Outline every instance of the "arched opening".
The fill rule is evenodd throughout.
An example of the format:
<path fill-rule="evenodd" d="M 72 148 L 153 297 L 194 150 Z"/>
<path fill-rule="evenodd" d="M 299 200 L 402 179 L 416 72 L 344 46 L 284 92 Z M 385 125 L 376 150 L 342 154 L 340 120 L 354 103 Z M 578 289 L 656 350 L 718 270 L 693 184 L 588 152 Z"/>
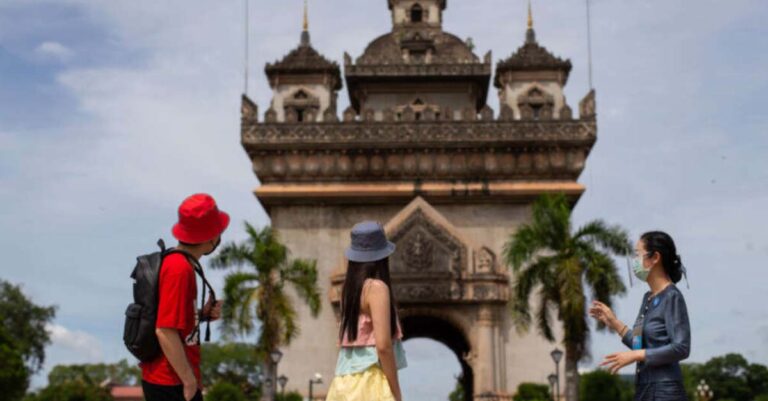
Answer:
<path fill-rule="evenodd" d="M 459 377 L 464 395 L 464 400 L 468 401 L 472 400 L 473 388 L 473 373 L 471 367 L 464 358 L 470 351 L 470 346 L 467 339 L 459 328 L 447 321 L 438 317 L 418 315 L 402 317 L 401 322 L 403 329 L 405 345 L 408 350 L 409 346 L 407 340 L 416 339 L 430 339 L 442 344 L 452 352 L 458 361 L 459 372 L 446 371 L 447 389 L 446 394 L 454 389 L 456 382 L 455 377 Z M 414 345 L 426 346 L 430 349 L 435 349 L 434 344 L 424 343 L 420 341 Z"/>
<path fill-rule="evenodd" d="M 411 18 L 410 18 L 412 23 L 417 23 L 422 22 L 423 18 L 423 11 L 422 7 L 418 4 L 416 4 L 411 8 L 410 15 L 411 13 Z"/>

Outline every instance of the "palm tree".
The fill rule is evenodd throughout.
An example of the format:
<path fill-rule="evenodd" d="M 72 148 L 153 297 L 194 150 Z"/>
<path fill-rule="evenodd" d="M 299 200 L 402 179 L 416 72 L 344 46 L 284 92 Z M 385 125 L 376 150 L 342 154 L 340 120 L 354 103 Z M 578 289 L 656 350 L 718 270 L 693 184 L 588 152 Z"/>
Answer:
<path fill-rule="evenodd" d="M 542 196 L 533 203 L 532 222 L 523 225 L 511 236 L 504 249 L 505 263 L 512 268 L 516 278 L 513 286 L 511 306 L 513 318 L 519 330 L 525 333 L 532 324 L 530 296 L 536 296 L 535 324 L 542 335 L 550 342 L 555 341 L 552 326 L 552 312 L 556 312 L 564 330 L 563 342 L 566 352 L 565 370 L 566 380 L 565 396 L 567 401 L 577 401 L 579 386 L 577 364 L 582 358 L 590 356 L 587 349 L 589 334 L 586 293 L 588 287 L 592 297 L 610 306 L 613 297 L 624 293 L 626 289 L 621 279 L 612 255 L 628 256 L 633 250 L 626 231 L 618 226 L 609 226 L 601 220 L 593 220 L 572 233 L 571 226 L 571 209 L 567 198 L 563 194 Z M 598 325 L 598 329 L 604 329 L 603 325 Z"/>
<path fill-rule="evenodd" d="M 248 335 L 253 333 L 256 327 L 256 321 L 260 321 L 260 331 L 255 346 L 256 355 L 263 361 L 268 361 L 269 353 L 282 345 L 288 345 L 299 333 L 295 304 L 286 291 L 286 283 L 293 287 L 300 299 L 307 304 L 313 317 L 317 317 L 321 307 L 317 276 L 316 262 L 302 259 L 289 259 L 289 251 L 279 240 L 275 232 L 269 227 L 258 230 L 246 221 L 245 228 L 249 238 L 241 243 L 227 243 L 212 261 L 212 267 L 220 269 L 234 269 L 225 277 L 224 292 L 224 305 L 222 309 L 222 328 L 225 335 Z M 272 380 L 274 390 L 276 384 L 271 363 L 265 363 L 265 371 Z"/>

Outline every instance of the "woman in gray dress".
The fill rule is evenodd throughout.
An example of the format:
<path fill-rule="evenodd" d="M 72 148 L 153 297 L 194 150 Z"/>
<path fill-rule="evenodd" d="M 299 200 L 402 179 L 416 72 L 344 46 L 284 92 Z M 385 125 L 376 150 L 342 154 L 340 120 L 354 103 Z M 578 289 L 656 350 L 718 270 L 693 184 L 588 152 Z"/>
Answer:
<path fill-rule="evenodd" d="M 622 341 L 631 351 L 619 352 L 607 355 L 600 366 L 606 366 L 611 373 L 616 373 L 623 367 L 632 363 L 637 363 L 635 378 L 635 401 L 687 401 L 679 362 L 687 358 L 690 351 L 691 333 L 686 305 L 683 295 L 675 285 L 682 277 L 685 271 L 672 238 L 664 232 L 652 231 L 642 235 L 635 247 L 636 254 L 633 263 L 634 273 L 639 279 L 648 283 L 651 290 L 645 293 L 637 319 L 631 328 L 617 319 L 610 307 L 595 300 L 590 309 L 590 315 L 618 333 Z"/>

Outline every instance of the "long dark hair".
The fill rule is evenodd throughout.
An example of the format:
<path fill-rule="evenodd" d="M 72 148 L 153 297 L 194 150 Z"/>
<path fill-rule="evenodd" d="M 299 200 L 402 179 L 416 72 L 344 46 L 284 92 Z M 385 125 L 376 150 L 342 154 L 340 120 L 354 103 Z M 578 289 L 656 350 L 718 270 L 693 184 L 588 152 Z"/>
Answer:
<path fill-rule="evenodd" d="M 645 246 L 647 252 L 651 253 L 656 252 L 660 253 L 662 266 L 667 274 L 674 283 L 679 282 L 685 272 L 685 268 L 681 261 L 680 255 L 677 254 L 676 246 L 671 236 L 664 232 L 660 231 L 652 231 L 642 234 L 641 239 Z"/>
<path fill-rule="evenodd" d="M 361 263 L 357 262 L 349 262 L 342 291 L 341 300 L 341 322 L 339 335 L 339 339 L 343 340 L 345 332 L 349 341 L 355 341 L 357 338 L 357 332 L 361 305 L 362 290 L 366 279 L 377 279 L 386 283 L 389 289 L 390 301 L 390 318 L 391 332 L 393 336 L 396 332 L 397 323 L 396 306 L 396 302 L 394 297 L 390 278 L 388 257 L 377 261 Z"/>

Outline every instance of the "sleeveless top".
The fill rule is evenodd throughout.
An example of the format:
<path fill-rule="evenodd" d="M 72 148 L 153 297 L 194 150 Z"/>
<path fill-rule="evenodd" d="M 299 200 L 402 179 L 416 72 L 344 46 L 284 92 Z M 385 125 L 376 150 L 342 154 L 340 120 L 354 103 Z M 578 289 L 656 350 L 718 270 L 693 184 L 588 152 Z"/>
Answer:
<path fill-rule="evenodd" d="M 358 333 L 355 341 L 349 341 L 345 332 L 343 339 L 339 344 L 340 348 L 335 373 L 338 376 L 360 373 L 379 362 L 373 330 L 373 324 L 372 319 L 368 314 L 360 313 L 358 320 Z M 407 363 L 404 350 L 402 344 L 402 331 L 398 321 L 397 330 L 393 339 L 393 348 L 397 369 L 401 369 L 406 367 Z"/>

